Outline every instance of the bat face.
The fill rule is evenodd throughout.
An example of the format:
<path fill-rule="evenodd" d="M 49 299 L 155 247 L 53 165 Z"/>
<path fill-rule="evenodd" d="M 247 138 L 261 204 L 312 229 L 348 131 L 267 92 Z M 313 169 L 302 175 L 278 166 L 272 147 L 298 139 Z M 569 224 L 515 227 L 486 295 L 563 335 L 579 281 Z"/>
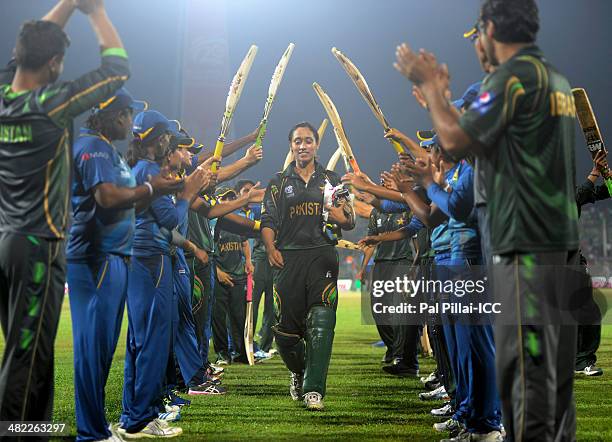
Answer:
<path fill-rule="evenodd" d="M 588 149 L 593 157 L 601 150 L 606 151 L 600 130 L 598 126 L 596 118 L 586 91 L 582 88 L 571 89 L 574 97 L 577 116 L 580 125 L 583 132 Z"/>

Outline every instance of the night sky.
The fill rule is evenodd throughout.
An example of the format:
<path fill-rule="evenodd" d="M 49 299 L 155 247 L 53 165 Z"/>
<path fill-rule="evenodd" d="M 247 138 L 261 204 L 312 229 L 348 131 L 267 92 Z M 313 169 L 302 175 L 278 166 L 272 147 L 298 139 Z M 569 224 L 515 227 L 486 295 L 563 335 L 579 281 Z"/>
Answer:
<path fill-rule="evenodd" d="M 358 161 L 364 171 L 374 178 L 394 161 L 394 151 L 382 137 L 382 129 L 330 50 L 335 45 L 352 59 L 364 75 L 391 124 L 410 135 L 431 125 L 427 113 L 418 107 L 410 93 L 410 84 L 393 69 L 395 46 L 404 40 L 416 48 L 423 47 L 435 53 L 440 61 L 448 63 L 452 78 L 452 93 L 457 98 L 468 85 L 482 78 L 472 45 L 461 36 L 476 20 L 480 2 L 476 0 L 312 0 L 308 1 L 286 0 L 206 0 L 199 3 L 215 4 L 225 18 L 225 33 L 213 35 L 202 16 L 202 34 L 220 39 L 227 78 L 216 97 L 200 97 L 203 111 L 220 123 L 229 82 L 249 46 L 257 43 L 259 51 L 232 123 L 232 135 L 243 135 L 256 127 L 263 109 L 270 77 L 279 58 L 289 42 L 294 42 L 296 47 L 270 117 L 264 160 L 246 175 L 264 182 L 281 167 L 287 148 L 287 133 L 293 124 L 306 120 L 318 126 L 325 113 L 311 87 L 313 81 L 319 82 L 336 103 Z M 109 14 L 119 31 L 130 56 L 133 74 L 127 85 L 131 92 L 171 118 L 181 118 L 183 96 L 190 93 L 182 85 L 187 19 L 198 22 L 186 0 L 106 0 Z M 609 125 L 612 115 L 609 90 L 612 59 L 612 31 L 608 22 L 612 14 L 612 3 L 608 0 L 551 0 L 539 2 L 541 25 L 538 43 L 550 61 L 569 78 L 570 84 L 587 88 L 605 139 L 611 136 Z M 84 16 L 78 12 L 66 28 L 73 42 L 67 53 L 63 79 L 69 79 L 96 67 L 99 59 L 95 38 Z M 0 56 L 9 61 L 20 23 L 26 19 L 41 17 L 55 2 L 47 0 L 2 0 L 2 14 L 0 20 Z M 577 129 L 577 180 L 582 181 L 591 167 L 590 157 Z M 320 150 L 320 158 L 326 163 L 336 143 L 329 130 Z M 210 147 L 217 135 L 216 128 L 206 128 L 203 140 Z M 204 59 L 203 64 L 220 61 Z M 204 69 L 201 82 L 207 81 Z"/>

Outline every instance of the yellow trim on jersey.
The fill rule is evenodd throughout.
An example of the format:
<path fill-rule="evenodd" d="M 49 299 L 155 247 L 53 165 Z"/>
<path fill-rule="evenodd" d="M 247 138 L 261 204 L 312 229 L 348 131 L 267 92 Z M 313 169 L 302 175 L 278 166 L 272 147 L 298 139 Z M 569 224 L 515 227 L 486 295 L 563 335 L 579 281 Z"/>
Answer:
<path fill-rule="evenodd" d="M 101 81 L 78 93 L 73 96 L 68 100 L 49 112 L 48 115 L 51 116 L 60 111 L 64 109 L 70 104 L 86 95 L 107 84 L 116 81 L 126 81 L 128 78 L 128 76 L 113 76 Z"/>

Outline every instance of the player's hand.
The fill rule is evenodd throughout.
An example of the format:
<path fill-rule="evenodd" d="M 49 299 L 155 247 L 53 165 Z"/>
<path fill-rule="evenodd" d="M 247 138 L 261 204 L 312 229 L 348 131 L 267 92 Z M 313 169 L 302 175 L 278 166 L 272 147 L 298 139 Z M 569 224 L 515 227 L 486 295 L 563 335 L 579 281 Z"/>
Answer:
<path fill-rule="evenodd" d="M 384 136 L 385 138 L 394 140 L 400 142 L 405 138 L 405 134 L 404 134 L 400 131 L 399 130 L 394 128 L 391 128 L 385 132 Z"/>
<path fill-rule="evenodd" d="M 245 264 L 245 272 L 248 274 L 253 274 L 254 272 L 254 266 L 251 260 L 247 260 Z"/>
<path fill-rule="evenodd" d="M 428 157 L 427 162 L 421 159 L 417 159 L 414 163 L 410 163 L 403 165 L 397 167 L 397 172 L 401 173 L 404 172 L 400 169 L 404 169 L 407 173 L 414 177 L 415 181 L 426 187 L 430 185 L 434 182 L 433 173 L 433 166 L 430 159 Z"/>
<path fill-rule="evenodd" d="M 373 235 L 375 236 L 367 236 L 360 240 L 359 240 L 357 244 L 362 247 L 369 247 L 378 245 L 381 241 L 377 235 Z"/>
<path fill-rule="evenodd" d="M 247 140 L 248 138 L 249 142 L 255 142 L 257 138 L 259 131 L 259 127 L 256 127 L 252 132 L 247 135 Z"/>
<path fill-rule="evenodd" d="M 222 270 L 218 267 L 217 268 L 217 277 L 219 281 L 221 284 L 229 287 L 233 287 L 234 285 L 233 281 L 230 275 Z"/>
<path fill-rule="evenodd" d="M 212 174 L 211 172 L 203 168 L 197 167 L 191 174 L 185 178 L 185 183 L 183 191 L 177 196 L 182 199 L 191 200 L 199 193 L 202 188 L 208 187 Z"/>
<path fill-rule="evenodd" d="M 101 8 L 104 9 L 104 4 L 103 0 L 72 0 L 73 4 L 84 14 L 89 15 Z"/>
<path fill-rule="evenodd" d="M 273 267 L 281 269 L 284 267 L 284 260 L 282 255 L 280 251 L 275 247 L 267 253 L 267 254 L 270 265 Z"/>
<path fill-rule="evenodd" d="M 593 165 L 594 163 L 593 169 L 591 173 L 596 175 L 599 174 L 605 175 L 605 173 L 608 169 L 607 154 L 604 150 L 599 150 L 593 159 Z"/>
<path fill-rule="evenodd" d="M 261 146 L 252 145 L 252 146 L 248 148 L 246 152 L 244 157 L 249 165 L 253 165 L 260 161 L 263 157 L 263 150 Z"/>
<path fill-rule="evenodd" d="M 437 162 L 438 163 L 432 163 L 432 167 L 433 179 L 435 183 L 439 186 L 443 188 L 446 186 L 446 180 L 445 173 L 442 166 L 442 158 L 440 157 Z"/>
<path fill-rule="evenodd" d="M 434 55 L 422 49 L 417 53 L 412 50 L 406 43 L 403 43 L 396 48 L 396 61 L 394 64 L 395 69 L 399 71 L 404 76 L 418 86 L 427 83 L 436 81 L 438 74 L 438 65 Z"/>
<path fill-rule="evenodd" d="M 415 98 L 418 104 L 423 108 L 427 110 L 428 109 L 428 105 L 422 92 L 417 85 L 413 85 L 412 90 L 412 94 Z"/>
<path fill-rule="evenodd" d="M 351 185 L 355 188 L 362 191 L 367 190 L 368 186 L 372 186 L 375 185 L 369 177 L 365 173 L 362 172 L 358 173 L 348 173 L 344 175 L 341 179 L 344 184 Z"/>
<path fill-rule="evenodd" d="M 196 248 L 194 252 L 194 256 L 204 265 L 207 265 L 209 262 L 209 257 L 207 253 L 207 252 L 202 249 L 198 248 Z"/>
<path fill-rule="evenodd" d="M 361 201 L 368 204 L 372 204 L 376 198 L 375 196 L 367 192 L 363 192 L 355 189 L 353 193 L 358 201 Z"/>
<path fill-rule="evenodd" d="M 153 193 L 154 197 L 160 196 L 162 195 L 173 194 L 182 190 L 184 185 L 184 180 L 180 179 L 177 180 L 175 177 L 169 175 L 162 172 L 158 175 L 153 176 L 149 176 L 148 180 L 151 185 L 153 189 Z"/>
<path fill-rule="evenodd" d="M 339 203 L 338 206 L 331 205 L 328 209 L 328 221 L 335 224 L 340 225 L 344 225 L 348 224 L 350 220 L 347 218 L 345 206 L 347 202 L 344 200 Z"/>
<path fill-rule="evenodd" d="M 247 194 L 249 203 L 261 203 L 263 200 L 265 193 L 265 189 L 259 188 L 260 182 L 257 182 L 249 191 Z"/>

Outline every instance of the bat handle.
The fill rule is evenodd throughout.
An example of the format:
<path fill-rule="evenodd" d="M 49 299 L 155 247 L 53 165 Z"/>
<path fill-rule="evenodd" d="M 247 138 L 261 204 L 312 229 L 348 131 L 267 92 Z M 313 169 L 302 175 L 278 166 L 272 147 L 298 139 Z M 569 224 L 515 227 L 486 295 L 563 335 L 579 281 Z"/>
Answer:
<path fill-rule="evenodd" d="M 395 150 L 398 154 L 404 153 L 404 150 L 400 143 L 398 141 L 391 139 L 390 138 L 390 142 Z"/>
<path fill-rule="evenodd" d="M 612 177 L 611 177 L 604 179 L 604 182 L 608 190 L 610 197 L 612 197 Z"/>
<path fill-rule="evenodd" d="M 224 145 L 224 137 L 219 137 L 216 143 L 214 151 L 214 156 L 217 157 L 221 158 Z M 211 167 L 211 171 L 215 174 L 218 170 L 218 163 L 214 162 Z"/>
<path fill-rule="evenodd" d="M 248 302 L 252 302 L 252 298 L 253 286 L 254 286 L 253 281 L 253 277 L 252 273 L 248 273 L 247 276 L 247 281 L 246 300 Z"/>
<path fill-rule="evenodd" d="M 267 126 L 267 122 L 266 120 L 262 120 L 259 127 L 257 137 L 255 143 L 256 146 L 259 147 L 261 146 L 266 133 Z"/>
<path fill-rule="evenodd" d="M 349 161 L 350 164 L 352 169 L 353 169 L 354 173 L 358 174 L 361 172 L 359 167 L 355 159 L 354 158 L 350 158 Z"/>

